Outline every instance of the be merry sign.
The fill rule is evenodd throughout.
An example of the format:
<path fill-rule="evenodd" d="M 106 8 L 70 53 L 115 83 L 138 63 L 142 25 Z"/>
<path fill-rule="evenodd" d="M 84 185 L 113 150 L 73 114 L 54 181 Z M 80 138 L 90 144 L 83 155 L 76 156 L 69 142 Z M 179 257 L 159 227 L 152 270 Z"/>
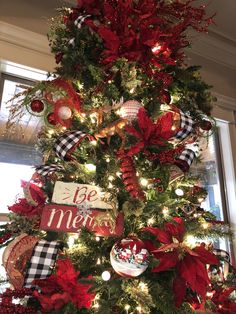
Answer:
<path fill-rule="evenodd" d="M 57 181 L 54 188 L 52 200 L 53 203 L 69 205 L 84 206 L 91 208 L 95 208 L 108 209 L 113 207 L 108 203 L 103 200 L 104 196 L 105 196 L 100 187 L 90 185 L 73 183 L 69 183 Z M 108 196 L 110 195 L 105 195 Z"/>
<path fill-rule="evenodd" d="M 40 228 L 44 230 L 50 230 L 77 233 L 81 228 L 85 228 L 93 232 L 99 236 L 120 236 L 123 232 L 124 219 L 122 214 L 120 212 L 114 221 L 110 216 L 105 212 L 99 210 L 91 209 L 79 209 L 75 206 L 51 204 L 44 207 L 42 215 Z"/>
<path fill-rule="evenodd" d="M 118 236 L 122 235 L 124 222 L 123 214 L 119 213 L 115 218 L 111 203 L 105 202 L 105 198 L 100 188 L 96 186 L 83 184 L 68 183 L 57 181 L 54 188 L 52 200 L 54 204 L 46 205 L 43 210 L 40 228 L 44 230 L 49 230 L 69 232 L 78 232 L 81 228 L 85 228 L 93 232 L 98 235 L 105 236 Z M 109 197 L 109 193 L 106 197 Z"/>

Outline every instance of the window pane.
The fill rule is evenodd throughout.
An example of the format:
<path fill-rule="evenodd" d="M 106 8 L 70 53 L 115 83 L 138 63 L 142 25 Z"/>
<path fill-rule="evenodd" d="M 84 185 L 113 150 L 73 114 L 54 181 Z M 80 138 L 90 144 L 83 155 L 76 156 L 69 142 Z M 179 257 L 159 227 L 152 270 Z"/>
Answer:
<path fill-rule="evenodd" d="M 26 181 L 30 180 L 31 177 L 34 172 L 34 168 L 30 166 L 24 165 L 5 163 L 0 163 L 0 170 L 1 178 L 0 182 L 1 200 L 1 205 L 0 212 L 3 213 L 9 213 L 8 209 L 8 205 L 10 205 L 14 204 L 17 195 L 22 195 L 21 180 L 26 180 Z"/>

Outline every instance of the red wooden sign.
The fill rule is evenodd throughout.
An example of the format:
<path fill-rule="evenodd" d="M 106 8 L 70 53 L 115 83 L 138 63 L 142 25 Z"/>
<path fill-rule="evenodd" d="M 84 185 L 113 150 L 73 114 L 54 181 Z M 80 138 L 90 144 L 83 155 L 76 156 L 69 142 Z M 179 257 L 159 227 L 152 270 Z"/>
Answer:
<path fill-rule="evenodd" d="M 124 219 L 123 214 L 119 213 L 115 221 L 112 221 L 111 217 L 105 212 L 99 210 L 93 209 L 79 209 L 75 206 L 71 206 L 54 204 L 51 204 L 44 207 L 42 215 L 40 228 L 44 230 L 49 230 L 69 232 L 74 233 L 79 232 L 80 229 L 84 227 L 99 236 L 119 236 L 123 233 Z"/>

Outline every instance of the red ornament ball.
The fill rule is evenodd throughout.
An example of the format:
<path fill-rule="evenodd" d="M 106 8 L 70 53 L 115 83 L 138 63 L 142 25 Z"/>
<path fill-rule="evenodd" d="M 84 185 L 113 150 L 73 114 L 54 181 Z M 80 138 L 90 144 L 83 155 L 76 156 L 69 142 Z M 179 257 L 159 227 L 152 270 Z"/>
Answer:
<path fill-rule="evenodd" d="M 48 114 L 47 119 L 48 123 L 52 125 L 56 125 L 57 123 L 55 115 L 52 111 L 51 113 Z"/>
<path fill-rule="evenodd" d="M 30 107 L 33 112 L 39 113 L 43 111 L 44 109 L 44 104 L 41 100 L 35 99 L 30 103 Z"/>
<path fill-rule="evenodd" d="M 110 253 L 110 258 L 111 264 L 116 273 L 123 277 L 134 278 L 140 275 L 147 269 L 149 260 L 149 253 L 145 247 L 145 245 L 142 240 L 134 236 L 130 236 L 119 241 L 114 244 Z"/>
<path fill-rule="evenodd" d="M 211 130 L 212 128 L 212 123 L 210 121 L 206 120 L 202 120 L 199 124 L 199 126 L 202 130 L 207 131 Z"/>

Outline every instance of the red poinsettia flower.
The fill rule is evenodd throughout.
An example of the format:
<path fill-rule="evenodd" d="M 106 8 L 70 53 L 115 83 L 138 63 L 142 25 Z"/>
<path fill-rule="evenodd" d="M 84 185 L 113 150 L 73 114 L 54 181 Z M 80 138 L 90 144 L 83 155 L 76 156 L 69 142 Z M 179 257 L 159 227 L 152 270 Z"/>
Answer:
<path fill-rule="evenodd" d="M 212 298 L 211 299 L 211 300 L 216 306 L 217 313 L 226 314 L 231 314 L 236 313 L 236 302 L 232 299 L 230 298 L 230 294 L 235 291 L 236 291 L 236 286 L 233 286 L 233 287 L 226 289 L 220 287 L 216 290 L 215 290 Z"/>
<path fill-rule="evenodd" d="M 9 210 L 17 214 L 22 215 L 28 217 L 32 217 L 37 215 L 41 215 L 43 209 L 43 205 L 34 206 L 29 204 L 27 200 L 24 198 L 19 198 L 16 203 L 8 207 Z"/>
<path fill-rule="evenodd" d="M 35 280 L 33 283 L 40 287 L 41 292 L 35 291 L 34 295 L 39 301 L 42 307 L 46 312 L 54 310 L 58 310 L 62 308 L 67 303 L 71 302 L 78 308 L 90 308 L 92 301 L 95 297 L 95 293 L 90 293 L 89 290 L 92 286 L 89 284 L 80 283 L 77 278 L 80 272 L 76 272 L 70 260 L 67 259 L 63 260 L 58 260 L 56 274 L 50 276 L 49 278 L 41 280 Z M 92 279 L 90 276 L 88 279 Z"/>
<path fill-rule="evenodd" d="M 146 110 L 144 108 L 140 108 L 137 115 L 138 129 L 130 125 L 126 125 L 125 129 L 128 133 L 137 138 L 138 142 L 131 147 L 128 153 L 129 156 L 133 156 L 135 154 L 139 153 L 140 151 L 144 151 L 144 153 L 149 154 L 148 150 L 148 146 L 158 145 L 159 146 L 165 146 L 169 138 L 173 136 L 174 133 L 171 129 L 172 123 L 172 119 L 170 116 L 166 116 L 166 123 L 163 123 L 163 118 L 161 118 L 154 123 L 147 114 Z"/>
<path fill-rule="evenodd" d="M 160 248 L 156 248 L 150 241 L 146 241 L 147 248 L 160 262 L 158 266 L 152 269 L 153 272 L 159 272 L 174 268 L 176 269 L 176 276 L 173 282 L 173 289 L 175 296 L 175 303 L 178 308 L 182 303 L 186 294 L 187 286 L 202 297 L 203 301 L 206 299 L 206 289 L 210 282 L 206 268 L 206 264 L 218 264 L 218 260 L 214 254 L 206 250 L 203 244 L 192 249 L 183 242 L 185 230 L 183 219 L 177 217 L 173 219 L 173 223 L 171 222 L 166 223 L 163 229 L 151 227 L 144 228 L 144 230 L 154 234 L 159 242 L 163 244 Z"/>

